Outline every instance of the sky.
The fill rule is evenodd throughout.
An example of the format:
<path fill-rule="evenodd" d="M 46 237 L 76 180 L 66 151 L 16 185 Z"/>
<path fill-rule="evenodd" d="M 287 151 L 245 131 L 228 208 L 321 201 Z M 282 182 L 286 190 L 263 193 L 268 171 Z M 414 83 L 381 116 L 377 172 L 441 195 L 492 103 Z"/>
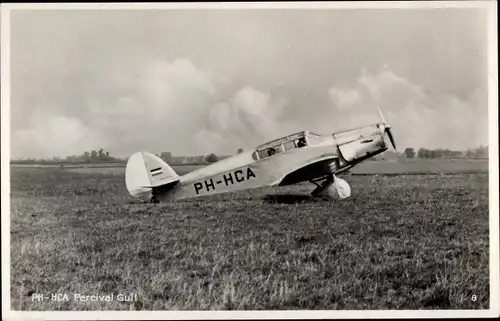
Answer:
<path fill-rule="evenodd" d="M 380 106 L 390 124 L 399 150 L 409 147 L 464 149 L 488 144 L 487 12 L 479 9 L 402 9 L 324 10 L 73 10 L 18 10 L 11 13 L 11 158 L 62 157 L 102 148 L 113 156 L 126 157 L 137 151 L 170 152 L 174 155 L 234 154 L 238 148 L 250 149 L 261 143 L 298 131 L 307 130 L 322 134 L 380 121 L 376 107 Z"/>

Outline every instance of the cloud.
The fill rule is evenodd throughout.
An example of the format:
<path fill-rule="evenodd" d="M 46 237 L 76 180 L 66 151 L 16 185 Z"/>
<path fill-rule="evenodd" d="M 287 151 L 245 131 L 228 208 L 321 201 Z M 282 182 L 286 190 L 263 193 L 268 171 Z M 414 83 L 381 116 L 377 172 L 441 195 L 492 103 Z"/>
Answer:
<path fill-rule="evenodd" d="M 487 34 L 484 10 L 402 10 L 395 13 L 391 10 L 256 10 L 207 10 L 100 11 L 22 10 L 11 13 L 11 129 L 13 157 L 39 157 L 77 153 L 102 147 L 114 155 L 125 157 L 138 150 L 169 151 L 175 154 L 232 153 L 239 147 L 248 148 L 287 133 L 307 129 L 327 134 L 336 130 L 379 120 L 374 105 L 380 104 L 393 127 L 400 146 L 455 146 L 462 148 L 486 142 L 486 102 Z M 60 122 L 68 122 L 67 128 Z"/>
<path fill-rule="evenodd" d="M 330 98 L 338 108 L 343 109 L 348 108 L 360 102 L 362 98 L 362 96 L 360 92 L 354 89 L 349 89 L 345 90 L 333 87 L 328 91 Z"/>
<path fill-rule="evenodd" d="M 233 88 L 226 84 L 224 76 L 209 72 L 198 67 L 185 58 L 170 60 L 159 59 L 143 64 L 137 64 L 126 70 L 120 70 L 111 66 L 95 77 L 100 90 L 84 92 L 83 108 L 77 112 L 65 113 L 63 108 L 38 108 L 31 120 L 37 120 L 34 126 L 13 131 L 13 155 L 34 156 L 64 156 L 102 148 L 114 155 L 125 157 L 140 149 L 155 152 L 169 151 L 176 155 L 195 155 L 212 153 L 233 154 L 239 148 L 252 148 L 269 140 L 298 131 L 306 129 L 325 134 L 338 130 L 373 123 L 379 121 L 376 105 L 380 105 L 388 122 L 392 124 L 397 143 L 401 147 L 441 147 L 455 149 L 476 146 L 487 141 L 487 108 L 485 92 L 477 89 L 465 99 L 449 94 L 427 93 L 418 85 L 386 68 L 373 73 L 363 70 L 357 79 L 340 87 L 332 87 L 323 94 L 330 102 L 330 106 L 314 105 L 298 106 L 288 96 L 250 85 Z M 298 112 L 300 108 L 307 108 L 307 112 Z"/>
<path fill-rule="evenodd" d="M 14 129 L 12 133 L 13 149 L 12 154 L 28 157 L 39 155 L 64 156 L 73 152 L 79 154 L 86 150 L 103 148 L 115 155 L 128 155 L 135 150 L 152 149 L 156 152 L 167 149 L 171 146 L 176 146 L 179 152 L 185 152 L 191 148 L 189 141 L 182 138 L 192 136 L 200 125 L 207 102 L 213 94 L 215 89 L 210 75 L 194 66 L 189 59 L 177 59 L 172 61 L 156 60 L 145 64 L 133 65 L 126 69 L 120 69 L 110 66 L 95 73 L 93 86 L 80 86 L 78 97 L 74 103 L 80 104 L 82 108 L 68 108 L 68 100 L 59 101 L 55 100 L 53 105 L 45 107 L 36 106 L 33 110 L 38 112 L 27 117 L 26 122 L 31 123 L 30 127 Z M 184 145 L 178 146 L 181 141 L 187 141 Z M 61 139 L 66 143 L 61 145 Z"/>
<path fill-rule="evenodd" d="M 251 148 L 277 136 L 286 135 L 288 130 L 294 130 L 293 122 L 289 121 L 283 122 L 278 119 L 285 113 L 287 102 L 283 97 L 277 97 L 259 90 L 250 86 L 246 86 L 236 91 L 226 102 L 221 102 L 210 108 L 209 113 L 209 132 L 223 142 L 220 146 L 213 146 L 232 154 L 239 148 Z"/>
<path fill-rule="evenodd" d="M 399 146 L 406 147 L 416 147 L 463 149 L 469 147 L 476 147 L 481 144 L 487 144 L 488 132 L 487 125 L 488 121 L 487 116 L 488 107 L 487 100 L 487 92 L 478 88 L 465 98 L 461 98 L 457 95 L 430 92 L 426 92 L 418 85 L 409 80 L 399 76 L 390 70 L 386 69 L 379 72 L 370 73 L 365 70 L 349 88 L 332 87 L 329 91 L 331 102 L 337 107 L 341 121 L 337 123 L 343 127 L 351 127 L 360 126 L 369 121 L 374 122 L 381 120 L 377 117 L 376 105 L 380 106 L 387 121 L 392 124 L 395 137 Z"/>
<path fill-rule="evenodd" d="M 93 149 L 106 141 L 106 137 L 98 136 L 80 121 L 75 118 L 62 115 L 41 113 L 37 112 L 35 116 L 38 120 L 35 125 L 29 128 L 17 129 L 12 137 L 11 150 L 12 155 L 26 155 L 26 157 L 37 157 L 48 158 L 56 156 L 81 155 L 83 150 L 88 150 Z"/>
<path fill-rule="evenodd" d="M 84 92 L 86 97 L 78 113 L 65 113 L 64 107 L 38 108 L 38 114 L 31 117 L 32 122 L 37 119 L 36 124 L 28 129 L 18 129 L 13 131 L 13 155 L 22 155 L 26 157 L 33 157 L 37 155 L 62 157 L 74 153 L 79 154 L 86 150 L 103 148 L 113 155 L 126 156 L 138 150 L 147 150 L 157 153 L 164 151 L 169 151 L 176 155 L 208 154 L 212 152 L 223 153 L 233 153 L 239 147 L 248 148 L 282 131 L 283 127 L 277 126 L 276 118 L 280 116 L 286 100 L 273 97 L 250 86 L 246 86 L 226 94 L 222 94 L 225 84 L 218 75 L 212 74 L 197 67 L 187 58 L 170 60 L 156 60 L 146 64 L 135 66 L 127 71 L 117 70 L 112 66 L 101 72 L 103 76 L 96 75 L 98 83 L 102 84 L 99 90 Z M 110 70 L 115 72 L 114 76 L 109 75 Z"/>

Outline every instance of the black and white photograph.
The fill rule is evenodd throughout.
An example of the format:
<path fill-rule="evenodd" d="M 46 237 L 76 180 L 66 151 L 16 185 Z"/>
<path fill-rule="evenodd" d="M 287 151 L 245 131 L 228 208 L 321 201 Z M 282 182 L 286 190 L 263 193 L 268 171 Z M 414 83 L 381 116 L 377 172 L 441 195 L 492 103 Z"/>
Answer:
<path fill-rule="evenodd" d="M 411 316 L 499 316 L 498 178 L 498 46 L 496 1 L 334 2 L 195 3 L 5 4 L 1 6 L 2 255 L 2 319 L 37 318 L 67 320 L 185 318 L 333 318 Z"/>

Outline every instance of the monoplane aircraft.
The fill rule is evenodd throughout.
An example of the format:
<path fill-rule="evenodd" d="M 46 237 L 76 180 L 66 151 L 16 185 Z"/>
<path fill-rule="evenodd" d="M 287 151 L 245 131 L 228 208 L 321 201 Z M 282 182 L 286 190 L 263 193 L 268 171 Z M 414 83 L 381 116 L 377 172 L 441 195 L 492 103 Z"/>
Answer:
<path fill-rule="evenodd" d="M 279 138 L 238 154 L 180 176 L 165 161 L 153 154 L 146 152 L 137 152 L 129 158 L 126 168 L 126 185 L 131 197 L 154 203 L 231 192 L 268 186 L 285 186 L 308 181 L 316 185 L 311 195 L 320 196 L 337 195 L 341 200 L 351 196 L 351 191 L 348 182 L 336 176 L 345 172 L 364 161 L 387 150 L 388 146 L 385 140 L 386 134 L 395 150 L 396 147 L 390 130 L 391 126 L 387 124 L 379 107 L 381 122 L 375 124 L 334 133 L 329 135 L 321 135 L 308 131 L 303 131 Z"/>

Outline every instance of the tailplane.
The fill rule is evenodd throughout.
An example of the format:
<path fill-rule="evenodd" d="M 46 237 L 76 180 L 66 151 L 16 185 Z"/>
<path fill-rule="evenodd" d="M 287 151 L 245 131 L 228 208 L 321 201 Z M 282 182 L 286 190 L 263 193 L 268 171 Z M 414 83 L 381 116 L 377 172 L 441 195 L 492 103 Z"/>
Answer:
<path fill-rule="evenodd" d="M 137 152 L 130 157 L 127 163 L 125 177 L 127 188 L 131 196 L 143 199 L 149 199 L 152 195 L 152 190 L 160 186 L 173 185 L 180 181 L 179 175 L 164 161 L 156 155 L 146 152 Z"/>

